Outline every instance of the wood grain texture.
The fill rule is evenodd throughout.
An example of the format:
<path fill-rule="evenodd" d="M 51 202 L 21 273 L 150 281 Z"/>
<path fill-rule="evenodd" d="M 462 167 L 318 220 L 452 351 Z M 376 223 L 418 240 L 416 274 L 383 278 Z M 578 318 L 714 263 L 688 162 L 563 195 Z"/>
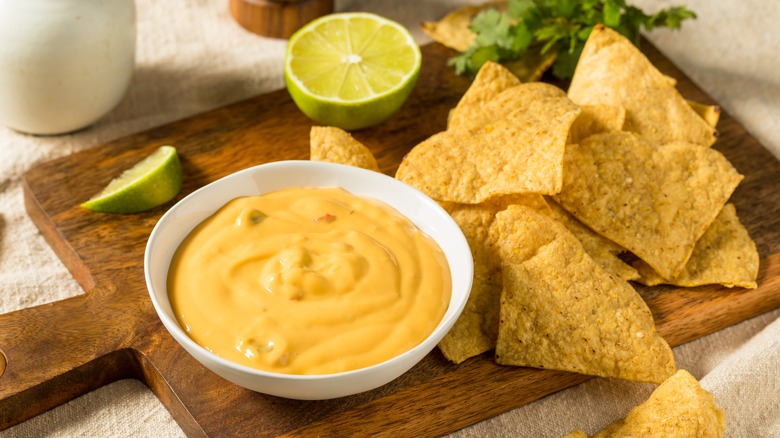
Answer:
<path fill-rule="evenodd" d="M 229 9 L 234 20 L 247 30 L 259 35 L 275 38 L 288 38 L 304 25 L 316 18 L 333 12 L 334 6 L 333 0 L 229 0 Z"/>
<path fill-rule="evenodd" d="M 117 379 L 138 378 L 150 387 L 189 436 L 367 435 L 420 436 L 446 433 L 509 410 L 590 378 L 570 373 L 495 365 L 488 353 L 457 366 L 447 362 L 436 349 L 401 378 L 373 391 L 329 401 L 294 401 L 240 389 L 200 366 L 165 330 L 150 304 L 143 277 L 143 253 L 148 234 L 171 203 L 147 212 L 128 215 L 104 215 L 83 210 L 78 205 L 120 172 L 165 143 L 178 147 L 185 173 L 185 185 L 176 200 L 212 181 L 246 167 L 272 161 L 308 158 L 308 135 L 312 122 L 299 112 L 284 89 L 115 141 L 97 148 L 33 167 L 25 176 L 25 206 L 33 222 L 86 291 L 85 295 L 0 316 L 0 351 L 8 363 L 0 378 L 0 429 L 4 429 Z M 732 197 L 741 220 L 756 241 L 761 257 L 759 288 L 751 290 L 707 286 L 683 290 L 671 287 L 638 288 L 654 314 L 660 332 L 672 346 L 687 342 L 780 306 L 780 163 L 727 114 L 722 115 L 719 127 L 722 136 L 716 145 L 746 178 Z M 353 133 L 376 154 L 382 172 L 392 175 L 403 156 L 416 144 L 445 127 L 447 115 L 470 83 L 454 75 L 445 62 L 452 52 L 436 44 L 423 48 L 424 62 L 417 88 L 402 110 L 383 125 Z M 678 79 L 678 86 L 685 97 L 707 103 L 713 101 L 648 43 L 642 48 L 663 72 Z M 94 178 L 72 178 L 88 171 Z"/>

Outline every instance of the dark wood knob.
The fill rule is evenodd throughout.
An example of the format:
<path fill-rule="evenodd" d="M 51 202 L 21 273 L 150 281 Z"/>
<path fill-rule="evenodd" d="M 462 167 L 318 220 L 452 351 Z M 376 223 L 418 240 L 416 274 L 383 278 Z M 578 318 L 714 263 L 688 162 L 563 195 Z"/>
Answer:
<path fill-rule="evenodd" d="M 231 15 L 240 25 L 251 32 L 267 37 L 280 38 L 288 38 L 302 26 L 316 18 L 333 12 L 333 0 L 229 0 Z"/>

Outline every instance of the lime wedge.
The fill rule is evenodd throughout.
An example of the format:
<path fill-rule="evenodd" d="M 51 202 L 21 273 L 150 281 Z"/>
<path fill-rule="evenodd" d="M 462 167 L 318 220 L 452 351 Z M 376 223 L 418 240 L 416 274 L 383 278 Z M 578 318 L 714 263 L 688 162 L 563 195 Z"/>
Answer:
<path fill-rule="evenodd" d="M 406 28 L 395 22 L 371 13 L 337 13 L 318 18 L 297 31 L 289 40 L 285 58 L 285 77 L 287 88 L 296 104 L 307 116 L 322 124 L 352 130 L 380 124 L 399 110 L 415 86 L 421 63 L 420 49 Z"/>
<path fill-rule="evenodd" d="M 121 175 L 110 182 L 103 190 L 81 205 L 90 210 L 109 213 L 132 213 L 147 210 L 162 204 L 172 199 L 181 189 L 183 177 L 181 166 L 176 149 L 172 146 L 162 146 L 131 168 L 124 171 Z"/>

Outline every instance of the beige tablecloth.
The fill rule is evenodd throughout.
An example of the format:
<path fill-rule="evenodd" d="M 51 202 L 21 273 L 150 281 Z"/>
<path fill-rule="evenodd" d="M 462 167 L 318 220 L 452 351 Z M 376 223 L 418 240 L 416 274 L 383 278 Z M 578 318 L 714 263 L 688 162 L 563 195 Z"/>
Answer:
<path fill-rule="evenodd" d="M 22 207 L 21 177 L 34 163 L 55 158 L 238 100 L 283 87 L 282 59 L 286 41 L 260 38 L 245 31 L 233 22 L 227 10 L 227 0 L 173 1 L 137 0 L 138 26 L 137 66 L 131 87 L 121 104 L 91 128 L 71 135 L 48 137 L 27 136 L 0 127 L 0 313 L 71 297 L 82 292 L 35 228 Z M 681 32 L 655 31 L 648 37 L 761 142 L 780 158 L 780 56 L 776 55 L 780 42 L 780 2 L 750 0 L 722 2 L 685 0 L 700 16 L 695 22 L 687 22 Z M 712 393 L 726 414 L 729 437 L 780 437 L 780 311 L 774 311 L 674 349 L 678 366 L 689 370 Z M 181 436 L 182 431 L 154 395 L 140 382 L 129 380 L 114 383 L 1 433 L 5 437 L 65 436 Z M 621 416 L 651 393 L 653 385 L 595 379 L 455 433 L 459 437 L 496 436 L 555 437 L 579 427 L 592 433 Z M 418 28 L 419 21 L 437 19 L 456 6 L 477 1 L 414 0 L 386 1 L 351 0 L 335 2 L 338 10 L 369 10 L 397 20 L 409 27 L 422 44 L 429 41 Z M 644 0 L 634 2 L 649 12 L 673 2 Z"/>

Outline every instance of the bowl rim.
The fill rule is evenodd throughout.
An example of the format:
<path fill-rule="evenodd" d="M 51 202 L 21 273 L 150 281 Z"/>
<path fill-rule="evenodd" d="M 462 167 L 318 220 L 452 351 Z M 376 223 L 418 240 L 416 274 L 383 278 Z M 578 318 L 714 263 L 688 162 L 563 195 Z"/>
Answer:
<path fill-rule="evenodd" d="M 316 381 L 326 379 L 339 379 L 367 374 L 396 362 L 403 362 L 406 357 L 418 354 L 420 350 L 427 349 L 423 356 L 428 354 L 436 345 L 429 348 L 428 344 L 432 338 L 440 333 L 449 331 L 464 309 L 470 295 L 473 282 L 474 263 L 470 247 L 461 229 L 448 213 L 435 201 L 417 189 L 383 173 L 341 164 L 306 160 L 283 160 L 255 165 L 229 174 L 198 188 L 171 206 L 158 220 L 148 238 L 144 254 L 144 275 L 148 292 L 158 317 L 168 331 L 181 346 L 199 362 L 204 362 L 203 358 L 193 355 L 192 349 L 209 361 L 227 369 L 231 369 L 260 378 L 269 378 L 293 381 Z M 431 333 L 420 343 L 400 354 L 379 363 L 358 369 L 329 374 L 291 374 L 261 370 L 226 359 L 210 351 L 190 338 L 175 318 L 171 318 L 164 310 L 165 305 L 170 306 L 169 298 L 165 304 L 158 299 L 150 271 L 152 251 L 165 225 L 182 207 L 217 185 L 223 185 L 228 180 L 241 178 L 248 174 L 284 168 L 297 170 L 302 167 L 318 167 L 336 172 L 352 173 L 359 178 L 376 178 L 388 180 L 389 184 L 395 185 L 421 199 L 423 204 L 437 212 L 455 233 L 447 239 L 456 239 L 456 245 L 466 250 L 458 256 L 463 258 L 466 270 L 457 272 L 452 268 L 453 260 L 444 252 L 449 265 L 453 292 L 457 286 L 455 281 L 463 277 L 465 292 L 461 301 L 455 302 L 451 291 L 451 299 L 445 314 Z M 195 226 L 223 205 L 218 205 L 186 231 L 185 238 Z M 392 203 L 377 196 L 357 195 L 376 199 L 396 209 Z M 448 319 L 447 314 L 454 304 L 455 309 Z M 267 193 L 276 189 L 262 191 L 255 196 Z M 170 260 L 164 270 L 167 277 Z M 421 226 L 407 217 L 417 228 Z M 324 184 L 319 187 L 333 186 Z M 243 195 L 235 195 L 232 199 Z"/>

